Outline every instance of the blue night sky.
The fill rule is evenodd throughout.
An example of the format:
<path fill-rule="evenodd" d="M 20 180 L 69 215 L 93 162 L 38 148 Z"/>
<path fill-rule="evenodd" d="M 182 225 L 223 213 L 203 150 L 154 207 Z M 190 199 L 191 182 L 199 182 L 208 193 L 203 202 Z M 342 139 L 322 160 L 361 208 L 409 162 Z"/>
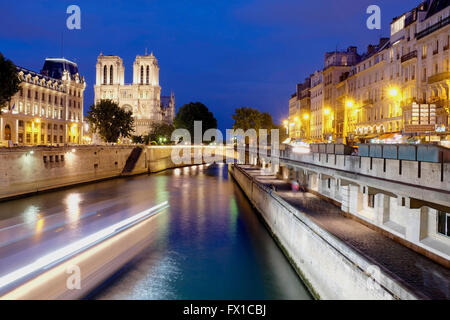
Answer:
<path fill-rule="evenodd" d="M 231 116 L 236 107 L 249 106 L 271 113 L 275 121 L 280 121 L 288 114 L 288 99 L 295 90 L 295 84 L 302 81 L 309 74 L 322 67 L 324 52 L 356 45 L 360 53 L 371 43 L 377 43 L 379 36 L 389 36 L 389 23 L 393 18 L 418 5 L 419 0 L 317 0 L 313 1 L 293 0 L 225 0 L 219 1 L 205 0 L 191 1 L 187 0 L 105 1 L 22 0 L 18 1 L 0 1 L 0 51 L 18 65 L 36 71 L 41 70 L 45 57 L 56 57 L 61 55 L 61 36 L 64 36 L 64 56 L 78 63 L 81 74 L 85 76 L 87 83 L 85 94 L 85 112 L 93 102 L 96 58 L 101 53 L 121 56 L 124 60 L 126 82 L 132 82 L 132 64 L 137 54 L 144 55 L 146 47 L 157 56 L 160 67 L 160 83 L 163 95 L 168 95 L 172 89 L 175 93 L 177 108 L 191 101 L 200 101 L 207 105 L 217 118 L 221 129 L 230 128 L 233 122 Z M 366 25 L 366 8 L 372 4 L 380 5 L 382 17 L 382 30 L 367 30 Z M 72 3 L 81 7 L 81 30 L 67 30 L 66 25 L 66 7 Z"/>

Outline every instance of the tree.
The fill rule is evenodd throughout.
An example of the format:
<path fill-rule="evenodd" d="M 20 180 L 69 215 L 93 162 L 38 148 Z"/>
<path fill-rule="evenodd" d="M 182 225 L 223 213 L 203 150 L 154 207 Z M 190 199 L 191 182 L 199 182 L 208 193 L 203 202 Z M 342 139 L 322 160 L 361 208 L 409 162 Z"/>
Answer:
<path fill-rule="evenodd" d="M 154 123 L 149 133 L 148 137 L 148 141 L 151 142 L 155 142 L 158 144 L 165 144 L 170 143 L 171 139 L 172 132 L 173 132 L 175 128 L 172 124 L 164 123 L 165 122 Z"/>
<path fill-rule="evenodd" d="M 194 121 L 202 121 L 202 135 L 207 130 L 213 128 L 217 128 L 217 121 L 212 114 L 205 105 L 199 102 L 191 102 L 182 106 L 179 110 L 174 120 L 174 124 L 175 128 L 182 128 L 187 129 L 190 133 L 192 141 L 194 138 Z"/>
<path fill-rule="evenodd" d="M 138 135 L 132 135 L 131 138 L 132 142 L 136 144 L 144 144 L 145 142 L 145 137 L 141 135 L 137 136 Z"/>
<path fill-rule="evenodd" d="M 249 129 L 255 129 L 256 133 L 259 138 L 259 129 L 266 129 L 268 136 L 268 142 L 271 141 L 271 129 L 279 129 L 279 138 L 282 142 L 285 138 L 285 133 L 282 127 L 275 124 L 274 123 L 271 115 L 266 112 L 262 113 L 258 110 L 250 107 L 243 107 L 241 108 L 237 108 L 231 118 L 235 121 L 232 129 L 241 129 L 245 131 Z"/>
<path fill-rule="evenodd" d="M 102 100 L 96 104 L 91 106 L 86 117 L 94 131 L 99 134 L 102 139 L 107 142 L 117 142 L 120 137 L 126 138 L 130 137 L 133 130 L 134 121 L 131 111 L 127 111 L 119 107 L 118 104 L 111 100 Z"/>
<path fill-rule="evenodd" d="M 235 129 L 241 129 L 245 131 L 249 129 L 254 129 L 258 132 L 261 127 L 261 113 L 256 109 L 249 107 L 244 107 L 235 109 L 235 114 L 232 115 L 232 119 L 235 121 L 233 127 Z"/>
<path fill-rule="evenodd" d="M 11 99 L 20 89 L 20 80 L 17 74 L 16 67 L 12 61 L 4 58 L 4 57 L 0 52 L 0 114 L 2 108 L 7 107 Z"/>

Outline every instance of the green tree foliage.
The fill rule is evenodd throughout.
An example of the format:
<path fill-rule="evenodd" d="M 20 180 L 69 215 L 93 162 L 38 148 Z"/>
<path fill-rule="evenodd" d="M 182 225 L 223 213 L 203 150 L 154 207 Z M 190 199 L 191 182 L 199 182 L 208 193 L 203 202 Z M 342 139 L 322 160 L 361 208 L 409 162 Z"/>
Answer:
<path fill-rule="evenodd" d="M 99 134 L 102 139 L 107 142 L 117 142 L 120 137 L 126 138 L 130 137 L 133 130 L 134 121 L 131 111 L 126 111 L 118 106 L 118 104 L 111 100 L 102 100 L 96 104 L 91 106 L 86 117 L 94 131 Z"/>
<path fill-rule="evenodd" d="M 12 61 L 4 58 L 4 57 L 0 52 L 0 114 L 2 108 L 7 107 L 11 99 L 20 89 L 20 80 L 18 77 L 16 67 Z"/>
<path fill-rule="evenodd" d="M 170 124 L 162 122 L 158 123 L 154 123 L 149 133 L 148 137 L 148 141 L 153 142 L 154 142 L 161 145 L 163 144 L 167 144 L 171 143 L 171 137 L 172 133 L 175 129 L 175 127 L 171 124 Z"/>
<path fill-rule="evenodd" d="M 191 103 L 183 105 L 179 110 L 174 120 L 174 125 L 176 129 L 182 128 L 186 129 L 190 132 L 192 140 L 194 139 L 194 121 L 202 121 L 202 134 L 207 130 L 213 128 L 217 128 L 217 121 L 212 113 L 208 109 L 205 105 L 199 102 L 191 102 Z"/>
<path fill-rule="evenodd" d="M 268 139 L 270 139 L 271 129 L 279 129 L 279 140 L 282 141 L 284 140 L 286 135 L 285 132 L 281 126 L 274 124 L 272 117 L 269 113 L 262 113 L 258 110 L 250 107 L 242 107 L 236 109 L 234 114 L 232 116 L 233 121 L 234 119 L 233 129 L 243 129 L 245 132 L 249 129 L 255 129 L 258 136 L 259 134 L 259 129 L 266 129 L 269 136 Z"/>
<path fill-rule="evenodd" d="M 134 135 L 130 137 L 132 138 L 131 139 L 133 143 L 138 144 L 144 144 L 145 142 L 145 137 L 141 135 L 137 136 L 138 135 Z"/>

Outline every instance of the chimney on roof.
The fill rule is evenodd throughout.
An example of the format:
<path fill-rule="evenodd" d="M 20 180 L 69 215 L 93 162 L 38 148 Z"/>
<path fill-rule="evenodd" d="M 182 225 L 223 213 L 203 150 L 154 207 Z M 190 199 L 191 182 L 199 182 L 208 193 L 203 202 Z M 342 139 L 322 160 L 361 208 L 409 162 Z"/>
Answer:
<path fill-rule="evenodd" d="M 371 44 L 369 46 L 368 44 L 367 50 L 367 54 L 369 54 L 369 55 L 373 53 L 374 51 L 375 53 L 375 46 Z"/>
<path fill-rule="evenodd" d="M 350 53 L 355 53 L 356 55 L 357 51 L 357 47 L 355 46 L 350 46 L 349 48 L 348 46 L 347 52 Z"/>
<path fill-rule="evenodd" d="M 389 42 L 390 39 L 385 37 L 381 37 L 383 38 L 380 38 L 379 46 L 381 47 L 383 46 L 388 42 Z"/>

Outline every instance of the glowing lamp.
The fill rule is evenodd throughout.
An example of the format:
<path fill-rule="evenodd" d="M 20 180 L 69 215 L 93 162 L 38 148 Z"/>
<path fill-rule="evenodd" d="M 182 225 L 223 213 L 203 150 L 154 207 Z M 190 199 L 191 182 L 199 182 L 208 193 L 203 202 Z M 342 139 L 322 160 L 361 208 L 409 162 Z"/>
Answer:
<path fill-rule="evenodd" d="M 396 97 L 398 94 L 398 89 L 394 88 L 391 88 L 389 91 L 389 95 L 392 97 Z"/>

